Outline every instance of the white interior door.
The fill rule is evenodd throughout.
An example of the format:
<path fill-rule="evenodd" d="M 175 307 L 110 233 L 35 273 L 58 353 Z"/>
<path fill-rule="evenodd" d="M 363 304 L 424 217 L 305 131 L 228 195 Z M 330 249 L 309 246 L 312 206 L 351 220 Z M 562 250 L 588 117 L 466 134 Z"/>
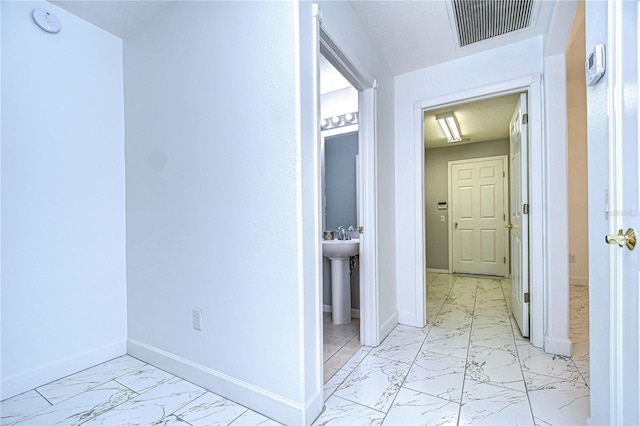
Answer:
<path fill-rule="evenodd" d="M 511 177 L 510 190 L 510 243 L 512 286 L 512 309 L 523 336 L 529 336 L 529 290 L 528 251 L 529 247 L 528 238 L 529 234 L 528 225 L 528 162 L 527 104 L 527 94 L 522 93 L 515 109 L 510 124 L 510 173 Z"/>
<path fill-rule="evenodd" d="M 504 276 L 508 273 L 505 244 L 505 227 L 507 203 L 506 184 L 507 180 L 506 171 L 507 158 L 503 156 L 449 162 L 450 184 L 451 238 L 452 272 L 499 276 Z"/>
<path fill-rule="evenodd" d="M 611 325 L 610 349 L 612 354 L 609 371 L 613 374 L 610 380 L 611 400 L 611 424 L 640 424 L 640 316 L 640 249 L 633 244 L 638 237 L 631 234 L 640 230 L 640 152 L 638 140 L 639 132 L 638 84 L 639 60 L 638 2 L 616 1 L 609 5 L 609 24 L 614 33 L 608 47 L 612 57 L 611 62 L 609 91 L 611 98 L 609 157 L 609 236 L 611 263 L 609 288 L 611 299 L 609 310 Z M 600 368 L 592 364 L 592 369 Z"/>

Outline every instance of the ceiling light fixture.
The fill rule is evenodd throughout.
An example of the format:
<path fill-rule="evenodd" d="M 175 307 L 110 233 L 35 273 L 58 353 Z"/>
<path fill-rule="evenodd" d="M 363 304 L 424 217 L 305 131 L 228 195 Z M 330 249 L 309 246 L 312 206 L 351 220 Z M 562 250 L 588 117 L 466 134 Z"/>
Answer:
<path fill-rule="evenodd" d="M 453 112 L 447 112 L 440 114 L 436 115 L 436 120 L 437 120 L 445 135 L 448 143 L 457 142 L 461 141 L 462 139 L 458 124 Z"/>

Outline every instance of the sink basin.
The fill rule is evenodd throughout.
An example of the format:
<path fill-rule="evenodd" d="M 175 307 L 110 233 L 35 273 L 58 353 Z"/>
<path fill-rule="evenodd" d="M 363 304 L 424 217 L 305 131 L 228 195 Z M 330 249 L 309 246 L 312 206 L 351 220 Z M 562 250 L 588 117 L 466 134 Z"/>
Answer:
<path fill-rule="evenodd" d="M 322 240 L 323 256 L 332 259 L 347 258 L 355 255 L 359 253 L 359 239 L 354 239 L 350 240 Z"/>

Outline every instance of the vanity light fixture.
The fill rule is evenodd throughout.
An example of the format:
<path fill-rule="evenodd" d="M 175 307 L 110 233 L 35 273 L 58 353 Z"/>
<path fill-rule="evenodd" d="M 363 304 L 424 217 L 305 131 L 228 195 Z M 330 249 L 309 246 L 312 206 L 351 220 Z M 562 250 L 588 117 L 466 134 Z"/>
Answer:
<path fill-rule="evenodd" d="M 357 124 L 358 120 L 358 112 L 353 112 L 322 119 L 321 122 L 321 130 L 327 130 Z"/>
<path fill-rule="evenodd" d="M 448 143 L 457 142 L 461 141 L 462 139 L 458 124 L 453 112 L 445 112 L 447 113 L 437 114 L 436 119 L 445 135 Z"/>

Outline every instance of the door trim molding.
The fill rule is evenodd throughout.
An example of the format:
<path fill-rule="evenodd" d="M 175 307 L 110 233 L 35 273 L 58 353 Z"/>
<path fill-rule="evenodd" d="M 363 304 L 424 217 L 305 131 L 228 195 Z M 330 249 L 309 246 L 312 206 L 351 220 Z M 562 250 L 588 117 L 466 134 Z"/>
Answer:
<path fill-rule="evenodd" d="M 458 160 L 454 160 L 448 161 L 448 227 L 447 232 L 448 236 L 449 260 L 449 271 L 453 274 L 453 238 L 452 227 L 453 213 L 452 190 L 452 166 L 458 164 L 465 164 L 495 160 L 502 160 L 503 164 L 503 170 L 505 174 L 506 184 L 503 181 L 503 211 L 505 215 L 508 211 L 509 203 L 509 182 L 508 155 L 496 155 L 498 156 L 480 157 Z M 503 236 L 504 253 L 506 258 L 503 270 L 504 277 L 508 279 L 509 273 L 510 256 L 509 245 L 509 234 L 505 232 Z"/>
<path fill-rule="evenodd" d="M 424 164 L 423 125 L 422 116 L 424 110 L 455 105 L 464 102 L 489 98 L 509 94 L 527 92 L 529 104 L 529 130 L 530 134 L 529 157 L 529 170 L 530 186 L 529 201 L 533 214 L 529 215 L 530 225 L 530 258 L 531 320 L 530 339 L 533 346 L 544 347 L 544 326 L 546 322 L 544 301 L 547 283 L 547 261 L 544 251 L 544 237 L 547 233 L 545 218 L 548 213 L 548 207 L 544 201 L 546 180 L 546 170 L 544 128 L 544 116 L 542 78 L 540 72 L 528 76 L 420 101 L 414 102 L 414 171 L 415 205 L 413 226 L 416 237 L 414 250 L 415 276 L 414 286 L 415 316 L 416 321 L 422 320 L 422 326 L 426 325 L 426 298 L 425 247 Z"/>

